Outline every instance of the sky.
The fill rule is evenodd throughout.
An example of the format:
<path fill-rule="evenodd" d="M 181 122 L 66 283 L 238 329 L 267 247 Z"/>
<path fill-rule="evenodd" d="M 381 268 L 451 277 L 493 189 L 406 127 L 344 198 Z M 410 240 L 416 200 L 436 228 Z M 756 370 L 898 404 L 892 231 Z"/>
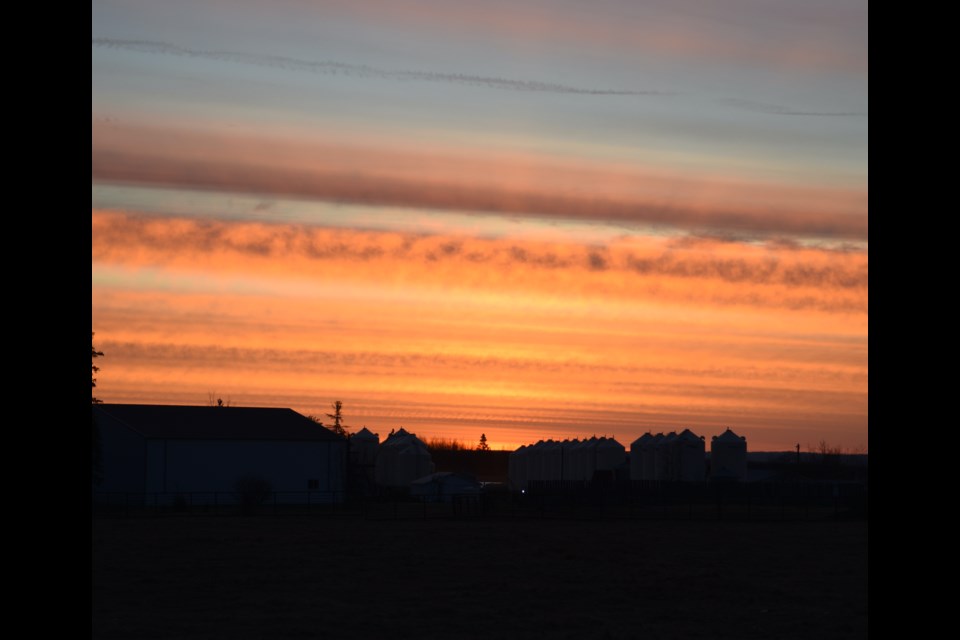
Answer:
<path fill-rule="evenodd" d="M 793 2 L 789 0 L 511 0 L 365 0 L 360 2 L 184 0 L 154 2 L 93 0 L 92 10 L 92 326 L 99 351 L 96 396 L 106 402 L 204 405 L 219 396 L 234 406 L 281 406 L 320 416 L 341 399 L 347 427 L 386 434 L 401 426 L 423 437 L 447 437 L 509 449 L 541 440 L 611 435 L 626 446 L 643 433 L 689 429 L 708 439 L 731 427 L 754 450 L 816 449 L 820 441 L 852 451 L 868 451 L 867 2 L 863 0 Z"/>

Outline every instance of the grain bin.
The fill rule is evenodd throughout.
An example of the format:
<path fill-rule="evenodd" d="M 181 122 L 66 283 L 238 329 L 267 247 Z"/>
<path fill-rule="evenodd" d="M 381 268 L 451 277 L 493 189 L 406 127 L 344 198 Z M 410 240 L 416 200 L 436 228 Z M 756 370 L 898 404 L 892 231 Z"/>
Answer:
<path fill-rule="evenodd" d="M 731 429 L 727 428 L 725 432 L 718 436 L 713 436 L 711 444 L 711 479 L 720 480 L 732 480 L 745 481 L 747 476 L 747 448 L 746 437 L 735 434 Z"/>
<path fill-rule="evenodd" d="M 656 472 L 656 445 L 665 437 L 663 433 L 658 433 L 641 445 L 641 454 L 643 462 L 643 480 L 653 480 L 657 479 Z"/>
<path fill-rule="evenodd" d="M 355 457 L 354 461 L 358 464 L 365 467 L 375 465 L 376 456 L 379 446 L 379 436 L 364 427 L 358 432 L 350 436 L 349 441 L 351 455 Z"/>
<path fill-rule="evenodd" d="M 631 443 L 630 450 L 630 480 L 640 480 L 645 479 L 644 470 L 644 453 L 645 449 L 653 439 L 653 435 L 649 432 L 647 432 Z"/>
<path fill-rule="evenodd" d="M 654 475 L 655 479 L 662 481 L 676 479 L 674 454 L 673 443 L 677 436 L 676 432 L 670 432 L 656 443 L 654 449 L 654 464 L 655 462 Z"/>
<path fill-rule="evenodd" d="M 545 442 L 541 452 L 543 460 L 541 480 L 551 482 L 558 482 L 562 480 L 563 449 L 561 443 L 551 439 Z"/>
<path fill-rule="evenodd" d="M 677 480 L 688 482 L 702 482 L 705 478 L 705 446 L 703 437 L 698 436 L 688 429 L 684 429 L 677 437 L 673 444 L 677 461 Z"/>
<path fill-rule="evenodd" d="M 624 446 L 613 438 L 602 437 L 598 441 L 596 449 L 596 470 L 605 471 L 615 470 L 623 464 L 626 458 L 626 451 Z"/>
<path fill-rule="evenodd" d="M 561 441 L 562 467 L 562 480 L 568 482 L 575 479 L 573 461 L 573 454 L 575 447 L 580 444 L 578 439 L 568 440 Z"/>

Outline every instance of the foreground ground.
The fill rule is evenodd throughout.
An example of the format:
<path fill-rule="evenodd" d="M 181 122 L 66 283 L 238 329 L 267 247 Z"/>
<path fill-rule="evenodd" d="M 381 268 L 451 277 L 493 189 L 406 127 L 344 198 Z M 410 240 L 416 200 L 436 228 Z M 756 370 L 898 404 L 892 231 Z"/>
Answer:
<path fill-rule="evenodd" d="M 867 524 L 863 522 L 588 522 L 527 520 L 513 521 L 370 521 L 359 517 L 261 516 L 253 517 L 204 517 L 96 518 L 92 524 L 93 633 L 96 638 L 812 638 L 865 638 L 867 634 Z"/>

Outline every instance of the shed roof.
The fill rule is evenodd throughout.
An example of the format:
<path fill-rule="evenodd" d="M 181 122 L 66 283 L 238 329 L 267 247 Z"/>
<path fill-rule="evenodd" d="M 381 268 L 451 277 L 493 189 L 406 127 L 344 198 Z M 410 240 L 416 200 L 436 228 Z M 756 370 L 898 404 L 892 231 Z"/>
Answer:
<path fill-rule="evenodd" d="M 288 408 L 186 406 L 174 405 L 99 404 L 92 408 L 99 419 L 113 419 L 146 438 L 167 439 L 240 440 L 331 441 L 344 441 L 341 437 L 310 419 Z"/>

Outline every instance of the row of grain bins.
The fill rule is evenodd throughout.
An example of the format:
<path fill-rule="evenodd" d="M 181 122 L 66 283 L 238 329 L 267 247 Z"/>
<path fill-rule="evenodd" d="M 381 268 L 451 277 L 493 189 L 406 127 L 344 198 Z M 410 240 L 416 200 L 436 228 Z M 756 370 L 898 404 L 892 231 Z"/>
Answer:
<path fill-rule="evenodd" d="M 612 471 L 626 460 L 625 447 L 612 438 L 594 438 L 582 440 L 542 440 L 532 445 L 521 446 L 509 455 L 509 478 L 511 489 L 519 491 L 527 489 L 530 482 L 590 482 L 597 471 Z M 704 438 L 685 428 L 681 433 L 646 433 L 630 445 L 630 480 L 646 480 L 692 482 L 703 482 L 706 478 L 706 462 Z M 746 480 L 746 439 L 728 429 L 722 434 L 711 439 L 711 479 Z"/>
<path fill-rule="evenodd" d="M 699 482 L 705 480 L 705 447 L 703 437 L 698 436 L 687 428 L 679 433 L 671 432 L 667 434 L 659 433 L 655 435 L 647 432 L 631 444 L 630 465 L 630 480 L 649 480 Z"/>
<path fill-rule="evenodd" d="M 704 481 L 706 471 L 704 438 L 687 429 L 679 433 L 655 434 L 647 432 L 631 444 L 630 461 L 630 480 L 648 480 L 694 482 Z M 722 435 L 713 437 L 711 443 L 711 479 L 746 480 L 746 456 L 747 450 L 745 437 L 738 436 L 728 428 Z"/>
<path fill-rule="evenodd" d="M 557 482 L 561 481 L 578 483 L 591 481 L 596 471 L 612 471 L 626 461 L 626 448 L 614 439 L 604 437 L 594 438 L 579 440 L 580 439 L 558 441 L 552 440 L 541 440 L 532 445 L 522 446 L 510 454 L 508 461 L 508 473 L 511 487 L 515 490 L 525 490 L 530 482 Z"/>

